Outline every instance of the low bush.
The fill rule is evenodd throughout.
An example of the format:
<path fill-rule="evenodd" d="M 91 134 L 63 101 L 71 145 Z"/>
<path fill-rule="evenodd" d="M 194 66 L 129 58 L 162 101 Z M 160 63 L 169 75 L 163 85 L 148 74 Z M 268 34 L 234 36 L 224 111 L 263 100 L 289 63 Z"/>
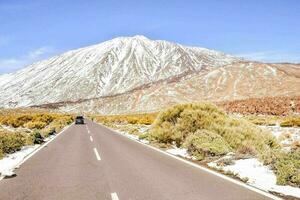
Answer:
<path fill-rule="evenodd" d="M 149 135 L 148 133 L 143 133 L 145 134 L 140 134 L 139 137 L 140 140 L 148 139 Z"/>
<path fill-rule="evenodd" d="M 151 139 L 158 142 L 165 143 L 171 143 L 175 142 L 178 147 L 182 146 L 185 143 L 193 153 L 200 152 L 198 156 L 205 155 L 220 155 L 226 153 L 230 149 L 235 152 L 239 149 L 240 153 L 261 155 L 266 152 L 271 152 L 272 149 L 279 148 L 279 145 L 274 137 L 270 133 L 263 130 L 251 123 L 245 120 L 233 118 L 227 115 L 213 104 L 207 103 L 198 103 L 196 104 L 186 104 L 174 106 L 160 113 L 154 122 L 149 132 Z M 211 153 L 202 153 L 208 149 L 202 150 L 203 145 L 210 148 Z M 198 146 L 199 150 L 196 151 L 194 146 Z M 249 147 L 248 149 L 244 148 L 245 146 Z M 213 139 L 212 138 L 216 139 L 216 143 Z"/>
<path fill-rule="evenodd" d="M 263 116 L 251 115 L 247 115 L 249 116 L 245 116 L 244 118 L 249 121 L 257 125 L 271 126 L 275 126 L 277 122 L 278 121 L 279 121 L 281 117 L 275 116 Z"/>
<path fill-rule="evenodd" d="M 298 140 L 294 141 L 290 144 L 291 151 L 295 151 L 299 149 L 300 149 L 300 141 L 296 141 Z"/>
<path fill-rule="evenodd" d="M 0 112 L 0 124 L 13 127 L 16 128 L 21 127 L 25 127 L 31 129 L 42 129 L 50 124 L 55 121 L 59 121 L 60 124 L 64 124 L 65 125 L 69 124 L 73 122 L 74 118 L 72 115 L 68 115 L 59 113 L 50 113 L 38 111 L 33 111 L 35 110 L 25 112 L 25 111 L 6 110 L 4 113 Z"/>
<path fill-rule="evenodd" d="M 291 185 L 300 186 L 300 149 L 296 151 L 287 153 L 281 156 L 277 159 L 274 165 L 274 170 L 277 177 L 277 183 L 283 185 L 289 184 Z"/>
<path fill-rule="evenodd" d="M 2 154 L 13 153 L 21 149 L 21 147 L 25 145 L 26 139 L 26 138 L 23 134 L 19 133 L 5 132 L 0 132 L 0 147 Z"/>
<path fill-rule="evenodd" d="M 27 122 L 25 125 L 24 123 L 24 127 L 28 128 L 29 129 L 42 129 L 47 126 L 47 123 L 46 122 L 38 121 L 31 121 Z"/>
<path fill-rule="evenodd" d="M 60 118 L 56 119 L 47 127 L 48 129 L 53 131 L 57 133 L 61 131 L 65 126 L 73 122 L 73 118 L 71 121 L 69 118 Z"/>
<path fill-rule="evenodd" d="M 42 136 L 42 137 L 47 138 L 48 136 L 56 134 L 56 132 L 55 128 L 54 128 L 50 126 L 41 130 L 40 131 L 40 132 Z"/>
<path fill-rule="evenodd" d="M 292 117 L 294 118 L 290 118 L 286 119 L 280 123 L 280 126 L 285 127 L 300 127 L 300 117 Z"/>
<path fill-rule="evenodd" d="M 27 143 L 28 145 L 39 144 L 43 143 L 43 138 L 41 134 L 39 133 L 41 132 L 35 131 L 33 133 L 29 134 L 29 136 L 27 138 Z"/>
<path fill-rule="evenodd" d="M 194 133 L 188 136 L 184 144 L 184 145 L 192 155 L 201 160 L 206 157 L 211 157 L 224 155 L 230 152 L 231 149 L 227 142 L 219 135 L 213 132 L 206 130 L 201 129 L 203 130 L 198 130 Z"/>
<path fill-rule="evenodd" d="M 119 115 L 101 116 L 89 116 L 91 119 L 101 123 L 106 123 L 125 124 L 138 124 L 149 125 L 153 123 L 157 114 L 155 113 L 151 113 L 149 114 L 139 114 L 123 115 Z"/>
<path fill-rule="evenodd" d="M 4 154 L 1 148 L 0 149 L 0 158 L 1 160 L 4 156 Z"/>
<path fill-rule="evenodd" d="M 257 152 L 254 146 L 250 143 L 249 144 L 246 140 L 246 142 L 242 142 L 242 143 L 238 148 L 237 146 L 236 154 L 236 158 L 241 158 L 239 159 L 245 158 L 249 158 L 254 156 L 257 155 Z"/>

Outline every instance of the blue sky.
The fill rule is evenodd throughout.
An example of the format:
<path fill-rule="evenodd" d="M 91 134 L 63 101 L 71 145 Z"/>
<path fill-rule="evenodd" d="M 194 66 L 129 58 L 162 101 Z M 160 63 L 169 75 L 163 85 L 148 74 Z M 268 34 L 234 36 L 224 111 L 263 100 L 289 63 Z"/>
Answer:
<path fill-rule="evenodd" d="M 300 0 L 206 0 L 159 0 L 143 1 L 133 0 L 121 1 L 109 0 L 105 1 L 95 0 L 0 0 L 0 74 L 11 72 L 15 71 L 33 62 L 61 53 L 65 51 L 98 43 L 120 36 L 144 35 L 151 39 L 160 39 L 172 41 L 186 45 L 205 47 L 248 58 L 271 62 L 300 62 Z"/>

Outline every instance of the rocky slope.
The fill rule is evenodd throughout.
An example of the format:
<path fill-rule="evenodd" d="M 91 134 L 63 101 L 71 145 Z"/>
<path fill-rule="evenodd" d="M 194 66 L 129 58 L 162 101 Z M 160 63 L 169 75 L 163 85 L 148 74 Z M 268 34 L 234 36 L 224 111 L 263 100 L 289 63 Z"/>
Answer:
<path fill-rule="evenodd" d="M 186 102 L 205 100 L 218 101 L 240 99 L 251 97 L 278 96 L 289 96 L 300 95 L 300 66 L 295 64 L 269 64 L 247 61 L 219 52 L 202 48 L 188 47 L 165 41 L 153 41 L 142 36 L 118 38 L 96 45 L 68 52 L 58 56 L 31 65 L 15 73 L 0 76 L 0 107 L 39 106 L 57 108 L 66 110 L 107 113 L 114 114 L 119 113 L 155 111 L 169 105 Z"/>
<path fill-rule="evenodd" d="M 292 75 L 286 73 L 290 70 L 287 65 L 285 71 L 281 71 L 278 67 L 283 65 L 273 64 L 265 64 L 253 62 L 241 62 L 234 64 L 207 70 L 203 70 L 182 76 L 183 77 L 177 77 L 148 85 L 123 94 L 100 98 L 96 98 L 74 103 L 65 103 L 53 105 L 52 106 L 68 111 L 76 110 L 92 112 L 98 112 L 107 114 L 153 112 L 160 110 L 160 109 L 174 104 L 199 101 L 227 101 L 239 99 L 258 98 L 276 96 L 288 96 L 292 97 L 300 94 L 300 79 Z M 296 69 L 300 70 L 300 66 L 293 64 L 293 70 Z"/>

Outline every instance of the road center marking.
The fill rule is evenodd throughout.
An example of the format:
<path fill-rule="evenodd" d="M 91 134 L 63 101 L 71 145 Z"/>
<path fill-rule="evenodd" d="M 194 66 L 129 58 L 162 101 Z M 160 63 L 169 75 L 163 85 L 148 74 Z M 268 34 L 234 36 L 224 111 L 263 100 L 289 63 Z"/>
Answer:
<path fill-rule="evenodd" d="M 90 137 L 90 141 L 93 142 L 93 139 L 91 135 Z"/>
<path fill-rule="evenodd" d="M 96 148 L 94 148 L 94 152 L 98 161 L 102 160 L 101 159 L 101 158 Z"/>
<path fill-rule="evenodd" d="M 119 200 L 119 199 L 116 193 L 111 193 L 111 196 L 112 200 Z"/>

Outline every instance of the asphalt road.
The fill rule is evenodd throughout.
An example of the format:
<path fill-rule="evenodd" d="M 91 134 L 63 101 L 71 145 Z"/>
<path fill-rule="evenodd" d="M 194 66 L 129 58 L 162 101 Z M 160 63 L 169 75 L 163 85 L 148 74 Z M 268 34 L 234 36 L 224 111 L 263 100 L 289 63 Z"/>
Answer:
<path fill-rule="evenodd" d="M 79 199 L 96 200 L 213 200 L 222 200 L 264 200 L 269 198 L 253 191 L 192 166 L 131 140 L 95 123 L 88 121 L 86 125 L 73 125 L 45 147 L 43 148 L 21 165 L 16 171 L 17 177 L 0 180 L 0 200 L 28 200 L 75 200 Z"/>

